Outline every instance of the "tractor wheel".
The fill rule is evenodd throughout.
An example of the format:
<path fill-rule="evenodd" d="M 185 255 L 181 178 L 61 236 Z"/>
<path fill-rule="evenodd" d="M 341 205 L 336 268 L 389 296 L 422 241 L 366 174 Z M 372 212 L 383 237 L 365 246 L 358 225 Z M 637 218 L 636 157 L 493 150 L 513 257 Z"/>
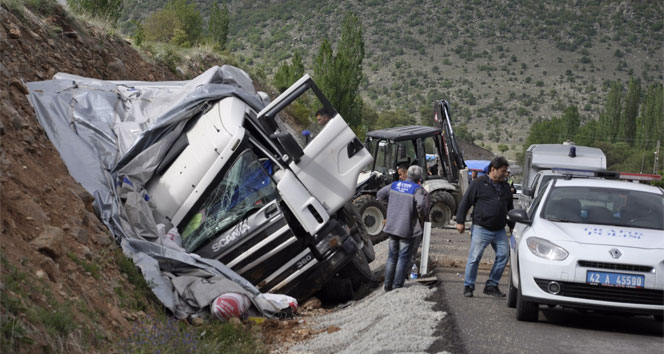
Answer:
<path fill-rule="evenodd" d="M 357 209 L 361 217 L 360 219 L 366 230 L 371 241 L 375 244 L 387 238 L 387 235 L 383 232 L 384 222 L 386 215 L 386 207 L 372 195 L 366 194 L 356 198 L 353 202 L 353 204 Z"/>
<path fill-rule="evenodd" d="M 431 209 L 429 213 L 429 217 L 433 227 L 441 228 L 447 226 L 451 219 L 453 210 L 456 210 L 456 204 L 454 199 L 448 191 L 438 190 L 431 193 L 431 203 L 432 201 Z"/>

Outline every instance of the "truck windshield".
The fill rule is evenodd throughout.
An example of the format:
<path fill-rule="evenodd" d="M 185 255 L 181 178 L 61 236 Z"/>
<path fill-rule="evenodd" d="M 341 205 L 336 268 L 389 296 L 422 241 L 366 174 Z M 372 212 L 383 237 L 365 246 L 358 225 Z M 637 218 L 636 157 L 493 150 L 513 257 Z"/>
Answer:
<path fill-rule="evenodd" d="M 595 187 L 557 187 L 552 189 L 542 212 L 542 217 L 551 221 L 590 224 L 609 225 L 660 230 L 664 230 L 664 195 L 631 190 Z"/>
<path fill-rule="evenodd" d="M 198 212 L 182 222 L 186 226 L 182 233 L 183 246 L 189 252 L 193 252 L 203 243 L 213 238 L 264 205 L 277 198 L 276 188 L 269 175 L 273 169 L 269 160 L 261 162 L 251 150 L 246 150 L 240 154 L 223 178 L 206 197 Z"/>

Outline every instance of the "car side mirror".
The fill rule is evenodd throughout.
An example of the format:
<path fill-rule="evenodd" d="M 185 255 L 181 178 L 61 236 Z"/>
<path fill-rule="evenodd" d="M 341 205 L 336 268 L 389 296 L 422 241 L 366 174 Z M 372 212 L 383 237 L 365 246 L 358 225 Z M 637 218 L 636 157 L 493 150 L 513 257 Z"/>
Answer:
<path fill-rule="evenodd" d="M 527 196 L 532 197 L 534 196 L 534 190 L 529 188 L 527 188 L 522 191 L 522 194 Z"/>
<path fill-rule="evenodd" d="M 525 210 L 521 209 L 514 209 L 509 211 L 507 216 L 510 221 L 522 223 L 527 225 L 531 225 L 531 223 L 532 223 Z"/>

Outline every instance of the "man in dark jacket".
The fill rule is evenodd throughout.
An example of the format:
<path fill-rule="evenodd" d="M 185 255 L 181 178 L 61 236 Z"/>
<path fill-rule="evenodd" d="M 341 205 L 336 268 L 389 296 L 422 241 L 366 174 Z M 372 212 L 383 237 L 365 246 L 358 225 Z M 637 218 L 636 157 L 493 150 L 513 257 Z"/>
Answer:
<path fill-rule="evenodd" d="M 421 235 L 422 231 L 419 220 L 425 216 L 425 196 L 422 187 L 415 182 L 422 178 L 423 170 L 418 166 L 412 166 L 408 168 L 406 180 L 394 182 L 380 189 L 377 194 L 377 199 L 382 202 L 387 202 L 387 216 L 384 230 L 389 236 L 389 250 L 385 273 L 384 287 L 386 291 L 402 287 L 405 280 L 406 269 L 410 264 L 410 250 L 415 236 Z"/>
<path fill-rule="evenodd" d="M 468 260 L 465 271 L 464 290 L 464 296 L 473 297 L 478 266 L 485 248 L 490 244 L 496 249 L 496 257 L 489 278 L 485 284 L 484 293 L 496 297 L 502 297 L 506 295 L 500 291 L 498 287 L 499 282 L 509 257 L 509 247 L 505 227 L 509 223 L 510 230 L 514 228 L 514 223 L 507 221 L 507 212 L 513 208 L 513 200 L 509 185 L 506 182 L 506 175 L 509 164 L 504 157 L 497 157 L 489 163 L 488 174 L 474 180 L 465 194 L 458 208 L 456 219 L 456 228 L 462 234 L 465 230 L 465 216 L 472 205 L 473 209 L 472 218 L 473 224 L 471 234 L 471 242 Z"/>

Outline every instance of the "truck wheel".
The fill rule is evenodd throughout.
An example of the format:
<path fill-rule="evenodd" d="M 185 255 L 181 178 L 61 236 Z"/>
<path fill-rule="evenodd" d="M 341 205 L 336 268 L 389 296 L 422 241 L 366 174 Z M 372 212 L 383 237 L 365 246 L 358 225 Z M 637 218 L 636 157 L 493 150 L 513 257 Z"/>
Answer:
<path fill-rule="evenodd" d="M 356 298 L 364 293 L 361 289 L 367 289 L 371 287 L 374 282 L 374 277 L 368 262 L 362 251 L 358 249 L 353 258 L 339 273 L 342 277 L 350 280 Z"/>
<path fill-rule="evenodd" d="M 456 204 L 453 197 L 448 191 L 438 190 L 431 193 L 431 199 L 432 205 L 429 213 L 429 217 L 433 227 L 441 228 L 448 225 L 452 217 L 452 213 L 456 208 Z"/>
<path fill-rule="evenodd" d="M 366 230 L 371 240 L 374 244 L 379 242 L 387 238 L 387 236 L 383 231 L 384 222 L 386 215 L 386 209 L 384 205 L 375 198 L 375 196 L 366 194 L 354 199 L 353 204 L 357 209 L 361 217 L 360 219 Z"/>
<path fill-rule="evenodd" d="M 517 289 L 514 285 L 512 279 L 512 272 L 510 267 L 508 282 L 507 307 L 511 308 L 515 308 L 516 307 L 517 297 Z"/>
<path fill-rule="evenodd" d="M 345 203 L 343 210 L 343 218 L 350 230 L 350 234 L 358 244 L 364 253 L 366 259 L 370 264 L 375 258 L 375 254 L 373 246 L 373 243 L 361 221 L 361 217 L 356 208 L 352 203 Z"/>
<path fill-rule="evenodd" d="M 517 320 L 522 321 L 532 322 L 536 322 L 538 318 L 539 310 L 539 304 L 537 303 L 525 300 L 521 292 L 520 287 L 517 292 L 516 307 L 517 310 L 516 315 Z"/>

